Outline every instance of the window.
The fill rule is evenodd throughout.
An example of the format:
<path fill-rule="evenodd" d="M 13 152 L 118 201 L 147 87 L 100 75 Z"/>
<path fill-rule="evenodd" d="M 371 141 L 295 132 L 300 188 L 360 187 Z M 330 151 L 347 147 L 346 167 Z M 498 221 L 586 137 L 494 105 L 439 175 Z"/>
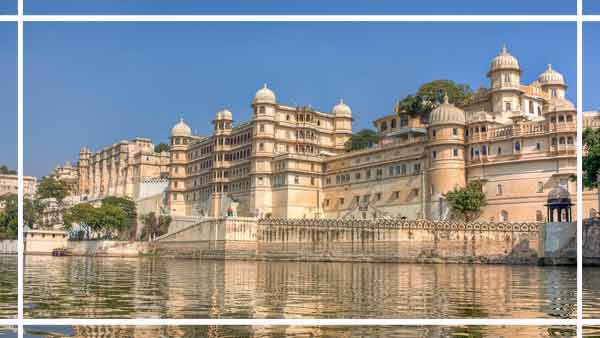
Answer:
<path fill-rule="evenodd" d="M 259 107 L 259 112 L 260 114 L 264 114 L 265 112 L 265 108 L 266 107 L 263 106 Z"/>
<path fill-rule="evenodd" d="M 311 185 L 315 185 L 315 178 L 313 177 L 312 176 L 310 180 L 311 184 Z"/>
<path fill-rule="evenodd" d="M 567 140 L 567 144 L 573 144 L 573 137 L 568 137 Z"/>
<path fill-rule="evenodd" d="M 264 150 L 264 144 L 263 143 L 259 143 L 259 150 L 262 151 Z"/>
<path fill-rule="evenodd" d="M 538 141 L 538 143 L 536 143 L 536 150 L 541 150 L 541 145 Z"/>
<path fill-rule="evenodd" d="M 386 131 L 387 129 L 387 124 L 385 121 L 381 123 L 381 131 Z"/>
<path fill-rule="evenodd" d="M 362 173 L 358 172 L 356 173 L 355 174 L 355 180 L 360 180 L 361 178 L 361 174 Z"/>
<path fill-rule="evenodd" d="M 537 181 L 537 188 L 536 192 L 539 193 L 543 193 L 544 187 L 544 186 L 543 182 L 539 181 L 538 183 Z"/>
<path fill-rule="evenodd" d="M 294 182 L 295 184 L 299 184 L 299 176 L 295 176 L 294 178 Z"/>
<path fill-rule="evenodd" d="M 453 150 L 453 155 L 454 157 L 458 157 L 458 150 L 459 149 L 455 148 Z"/>
<path fill-rule="evenodd" d="M 500 221 L 504 222 L 508 222 L 508 212 L 504 210 L 502 210 L 500 214 Z"/>
<path fill-rule="evenodd" d="M 339 205 L 342 206 L 344 205 L 345 201 L 345 199 L 343 198 L 339 198 Z"/>
<path fill-rule="evenodd" d="M 519 141 L 515 142 L 515 150 L 516 152 L 520 152 L 521 148 L 521 145 Z"/>
<path fill-rule="evenodd" d="M 452 131 L 454 136 L 457 136 L 458 134 L 458 128 L 453 128 Z"/>
<path fill-rule="evenodd" d="M 328 207 L 330 203 L 330 200 L 329 199 L 325 199 L 324 203 L 325 201 L 325 206 Z"/>
<path fill-rule="evenodd" d="M 376 193 L 375 197 L 376 195 L 376 201 L 380 201 L 381 199 L 382 194 L 380 193 Z"/>
<path fill-rule="evenodd" d="M 400 126 L 403 127 L 407 126 L 408 124 L 408 118 L 405 116 L 401 116 L 400 119 Z"/>
<path fill-rule="evenodd" d="M 392 194 L 393 199 L 398 199 L 399 197 L 399 193 L 400 195 L 399 191 L 397 191 L 393 192 L 393 196 Z"/>
<path fill-rule="evenodd" d="M 557 90 L 554 88 L 552 88 L 551 91 L 551 96 L 553 97 L 557 97 Z"/>
<path fill-rule="evenodd" d="M 391 122 L 391 129 L 395 129 L 397 126 L 397 121 L 396 119 L 392 119 Z"/>
<path fill-rule="evenodd" d="M 511 83 L 511 74 L 509 73 L 505 73 L 504 76 L 504 82 L 507 83 Z"/>
<path fill-rule="evenodd" d="M 260 132 L 264 132 L 265 130 L 264 124 L 260 124 L 260 128 L 259 126 Z"/>
<path fill-rule="evenodd" d="M 485 156 L 486 154 L 487 156 L 487 147 L 486 145 L 482 145 L 481 152 L 481 154 Z"/>
<path fill-rule="evenodd" d="M 402 175 L 406 175 L 406 164 L 402 164 L 401 169 L 401 173 Z"/>
<path fill-rule="evenodd" d="M 432 137 L 435 138 L 436 136 L 436 130 L 434 129 L 432 129 Z"/>
<path fill-rule="evenodd" d="M 393 176 L 394 174 L 394 167 L 392 166 L 391 165 L 388 169 L 388 176 Z"/>
<path fill-rule="evenodd" d="M 543 215 L 542 211 L 541 210 L 537 210 L 536 213 L 536 221 L 538 222 L 542 222 L 544 218 Z"/>
<path fill-rule="evenodd" d="M 505 102 L 505 111 L 512 111 L 512 107 L 511 102 Z"/>
<path fill-rule="evenodd" d="M 533 101 L 529 101 L 529 111 L 527 111 L 531 114 L 534 114 L 535 113 L 534 108 Z"/>
<path fill-rule="evenodd" d="M 497 187 L 496 195 L 500 196 L 503 195 L 503 186 L 500 184 L 498 184 Z"/>
<path fill-rule="evenodd" d="M 432 158 L 435 159 L 437 158 L 437 151 L 433 150 L 432 153 Z"/>

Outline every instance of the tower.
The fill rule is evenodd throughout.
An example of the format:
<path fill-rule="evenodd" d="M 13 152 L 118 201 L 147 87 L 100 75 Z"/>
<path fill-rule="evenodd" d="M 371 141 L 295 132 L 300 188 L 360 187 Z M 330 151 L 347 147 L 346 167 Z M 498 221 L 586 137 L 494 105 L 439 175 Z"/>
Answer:
<path fill-rule="evenodd" d="M 543 91 L 545 92 L 552 98 L 564 99 L 567 87 L 562 74 L 553 69 L 551 64 L 548 64 L 547 69 L 537 78 L 540 84 Z"/>
<path fill-rule="evenodd" d="M 170 138 L 171 145 L 170 152 L 171 158 L 169 164 L 169 186 L 167 189 L 167 196 L 169 208 L 171 215 L 175 215 L 182 216 L 186 215 L 185 189 L 186 179 L 186 156 L 187 148 L 192 136 L 191 129 L 181 118 L 180 121 L 172 128 Z"/>
<path fill-rule="evenodd" d="M 336 148 L 343 149 L 346 142 L 352 135 L 352 121 L 353 121 L 351 108 L 347 105 L 346 105 L 342 99 L 340 99 L 339 103 L 333 107 L 332 111 L 335 120 L 334 124 L 335 128 L 335 144 Z"/>
<path fill-rule="evenodd" d="M 230 167 L 230 162 L 226 155 L 230 149 L 231 145 L 229 143 L 233 122 L 232 113 L 225 109 L 217 113 L 213 121 L 214 135 L 214 159 L 213 168 L 211 173 L 213 180 L 211 195 L 211 200 L 210 211 L 212 217 L 216 217 L 223 216 L 222 211 L 223 206 L 222 202 L 228 187 L 228 176 L 226 172 Z"/>
<path fill-rule="evenodd" d="M 523 93 L 520 80 L 521 72 L 517 59 L 508 52 L 504 45 L 500 52 L 491 62 L 490 69 L 487 74 L 487 77 L 490 78 L 491 110 L 492 114 L 496 117 L 509 118 L 513 115 L 513 112 L 521 112 L 520 97 Z"/>
<path fill-rule="evenodd" d="M 79 156 L 78 167 L 78 179 L 79 191 L 80 195 L 85 196 L 90 195 L 90 169 L 91 151 L 85 147 L 80 150 Z"/>
<path fill-rule="evenodd" d="M 445 219 L 449 212 L 444 195 L 458 186 L 463 188 L 466 184 L 465 153 L 465 134 L 466 120 L 464 111 L 450 103 L 446 94 L 443 103 L 436 108 L 430 113 L 428 129 L 428 141 L 426 151 L 428 158 L 427 192 L 429 203 L 428 215 L 431 219 L 438 220 Z"/>

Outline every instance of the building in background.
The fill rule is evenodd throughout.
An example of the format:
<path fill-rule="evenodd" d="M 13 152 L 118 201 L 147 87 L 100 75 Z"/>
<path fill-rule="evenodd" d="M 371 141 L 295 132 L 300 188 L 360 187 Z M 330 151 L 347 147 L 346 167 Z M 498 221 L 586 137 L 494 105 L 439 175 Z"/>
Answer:
<path fill-rule="evenodd" d="M 265 85 L 257 91 L 251 104 L 253 115 L 250 121 L 235 124 L 233 114 L 227 110 L 220 111 L 214 116 L 212 134 L 208 136 L 193 135 L 189 126 L 182 119 L 170 131 L 170 153 L 154 153 L 150 140 L 142 139 L 119 143 L 94 154 L 85 148 L 81 151 L 77 169 L 79 197 L 83 200 L 112 195 L 146 199 L 154 194 L 143 192 L 165 190 L 165 204 L 159 207 L 176 219 L 224 216 L 228 215 L 283 218 L 348 218 L 361 219 L 386 218 L 443 220 L 452 217 L 444 194 L 457 187 L 462 187 L 472 180 L 481 182 L 489 203 L 478 219 L 489 221 L 546 221 L 548 192 L 559 187 L 575 198 L 575 184 L 570 178 L 576 174 L 576 108 L 565 96 L 567 88 L 563 76 L 549 65 L 532 84 L 522 84 L 519 61 L 504 47 L 492 61 L 487 75 L 490 85 L 475 92 L 471 104 L 458 107 L 445 100 L 426 117 L 414 116 L 398 109 L 392 114 L 375 119 L 374 126 L 382 137 L 380 143 L 366 149 L 347 152 L 345 145 L 352 135 L 353 111 L 341 100 L 328 113 L 305 106 L 291 106 L 278 102 L 275 93 Z M 150 201 L 148 205 L 157 207 L 156 201 Z"/>

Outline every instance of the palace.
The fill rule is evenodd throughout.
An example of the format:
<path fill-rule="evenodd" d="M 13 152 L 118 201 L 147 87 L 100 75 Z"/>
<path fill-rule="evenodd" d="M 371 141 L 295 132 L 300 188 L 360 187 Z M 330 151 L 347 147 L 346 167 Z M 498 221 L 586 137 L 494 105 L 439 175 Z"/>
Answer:
<path fill-rule="evenodd" d="M 569 178 L 576 174 L 576 108 L 565 96 L 567 86 L 562 75 L 549 65 L 532 84 L 521 84 L 522 71 L 516 58 L 503 48 L 492 61 L 487 75 L 490 85 L 475 92 L 469 105 L 457 106 L 445 100 L 426 118 L 412 115 L 396 108 L 394 113 L 377 119 L 372 123 L 382 137 L 379 143 L 367 149 L 347 151 L 345 145 L 352 135 L 353 111 L 342 100 L 328 112 L 279 103 L 274 92 L 266 86 L 257 91 L 251 105 L 254 112 L 250 121 L 235 124 L 232 113 L 226 109 L 218 112 L 212 121 L 213 131 L 211 136 L 193 135 L 189 126 L 182 119 L 170 131 L 170 153 L 154 153 L 150 140 L 142 139 L 120 143 L 95 154 L 85 148 L 81 151 L 76 175 L 79 194 L 96 198 L 113 194 L 136 198 L 136 188 L 144 178 L 169 178 L 163 199 L 164 208 L 175 218 L 233 215 L 281 218 L 310 218 L 363 219 L 384 218 L 441 220 L 453 217 L 444 194 L 473 180 L 481 181 L 488 203 L 478 219 L 488 221 L 543 221 L 547 218 L 545 205 L 549 190 L 560 187 L 575 199 L 575 183 Z"/>

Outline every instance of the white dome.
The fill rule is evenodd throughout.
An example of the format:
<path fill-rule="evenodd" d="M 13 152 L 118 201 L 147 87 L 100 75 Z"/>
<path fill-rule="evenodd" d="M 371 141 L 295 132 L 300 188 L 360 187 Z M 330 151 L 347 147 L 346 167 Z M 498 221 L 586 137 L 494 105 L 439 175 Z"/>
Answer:
<path fill-rule="evenodd" d="M 503 70 L 520 70 L 519 66 L 518 61 L 515 57 L 508 52 L 506 46 L 503 46 L 500 52 L 491 62 L 490 71 Z"/>
<path fill-rule="evenodd" d="M 429 125 L 431 126 L 447 124 L 455 124 L 466 125 L 466 119 L 464 111 L 454 105 L 449 103 L 447 94 L 444 98 L 444 103 L 441 104 L 433 110 L 431 112 L 429 118 Z"/>
<path fill-rule="evenodd" d="M 222 120 L 220 119 L 228 120 L 232 120 L 232 114 L 229 110 L 225 109 L 220 111 L 216 114 L 215 120 Z"/>
<path fill-rule="evenodd" d="M 551 99 L 547 102 L 547 111 L 549 112 L 568 111 L 572 111 L 576 110 L 576 109 L 573 103 L 569 100 L 565 98 L 560 98 L 556 97 Z"/>
<path fill-rule="evenodd" d="M 182 117 L 179 122 L 172 128 L 171 132 L 171 136 L 191 136 L 191 129 L 184 121 Z"/>
<path fill-rule="evenodd" d="M 565 85 L 564 79 L 562 74 L 558 72 L 553 69 L 551 64 L 548 64 L 547 69 L 538 77 L 538 81 L 539 81 L 541 85 Z"/>
<path fill-rule="evenodd" d="M 276 102 L 276 97 L 274 93 L 269 88 L 268 89 L 266 84 L 264 84 L 264 87 L 258 90 L 255 95 L 253 102 L 253 103 L 257 104 L 258 103 L 268 103 L 275 104 Z"/>
<path fill-rule="evenodd" d="M 342 99 L 341 98 L 339 103 L 333 107 L 332 112 L 335 116 L 343 116 L 350 117 L 352 116 L 352 112 L 350 107 L 344 103 Z"/>

